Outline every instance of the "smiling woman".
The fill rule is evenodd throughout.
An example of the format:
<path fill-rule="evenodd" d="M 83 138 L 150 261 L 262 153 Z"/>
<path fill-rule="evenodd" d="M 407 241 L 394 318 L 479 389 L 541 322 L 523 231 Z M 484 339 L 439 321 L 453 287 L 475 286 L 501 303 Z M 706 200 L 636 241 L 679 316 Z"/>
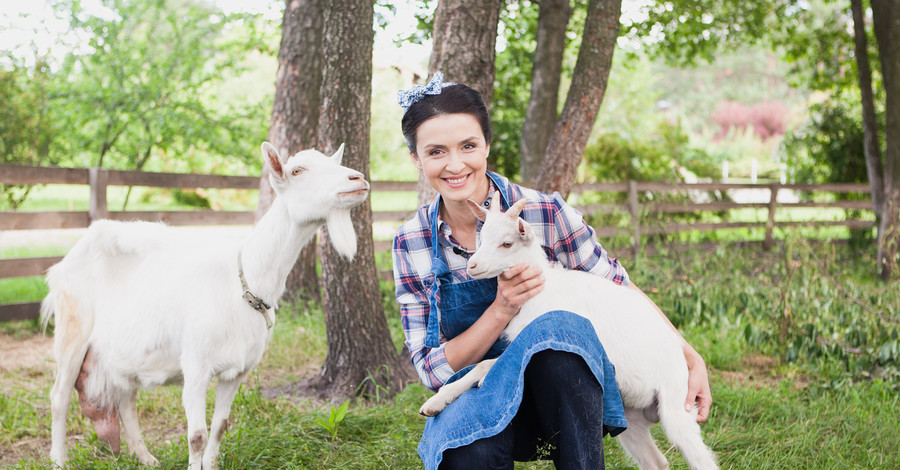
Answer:
<path fill-rule="evenodd" d="M 612 370 L 596 364 L 610 364 L 594 332 L 560 324 L 519 336 L 509 346 L 501 334 L 527 300 L 544 290 L 544 278 L 540 268 L 519 264 L 492 279 L 473 279 L 465 270 L 482 226 L 466 203 L 485 205 L 495 196 L 505 210 L 518 202 L 522 208 L 521 217 L 533 226 L 543 252 L 566 268 L 582 270 L 630 286 L 626 271 L 597 242 L 594 230 L 558 194 L 550 195 L 524 188 L 487 169 L 492 134 L 487 109 L 479 94 L 467 85 L 442 83 L 442 76 L 437 73 L 429 84 L 399 93 L 400 105 L 406 109 L 401 124 L 413 162 L 439 195 L 396 231 L 393 249 L 394 276 L 408 350 L 422 382 L 434 391 L 464 375 L 475 363 L 505 355 L 491 370 L 500 376 L 466 400 L 467 392 L 428 423 L 418 450 L 427 468 L 506 468 L 514 461 L 541 458 L 537 449 L 551 448 L 549 454 L 559 468 L 603 468 L 603 436 L 624 431 L 624 411 Z M 704 420 L 711 402 L 703 359 L 684 341 L 685 358 L 691 369 L 686 405 L 698 404 L 700 420 Z M 550 346 L 580 344 L 578 351 Z M 502 406 L 497 406 L 496 397 L 502 397 Z"/>

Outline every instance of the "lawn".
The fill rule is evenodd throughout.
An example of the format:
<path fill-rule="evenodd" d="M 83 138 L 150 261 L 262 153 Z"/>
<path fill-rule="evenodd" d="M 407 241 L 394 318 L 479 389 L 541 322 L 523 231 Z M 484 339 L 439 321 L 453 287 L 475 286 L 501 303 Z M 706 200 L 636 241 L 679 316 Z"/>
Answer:
<path fill-rule="evenodd" d="M 635 282 L 652 296 L 709 364 L 714 403 L 710 418 L 703 428 L 706 442 L 717 452 L 723 468 L 900 468 L 900 381 L 898 324 L 900 320 L 900 288 L 874 281 L 871 249 L 852 249 L 845 244 L 789 239 L 769 252 L 753 244 L 702 244 L 661 246 L 655 254 L 619 255 Z M 273 339 L 262 363 L 243 386 L 232 410 L 233 425 L 223 443 L 220 467 L 227 469 L 268 468 L 333 468 L 386 469 L 421 468 L 415 448 L 425 422 L 416 411 L 429 392 L 419 384 L 411 384 L 391 397 L 363 397 L 352 401 L 343 420 L 328 419 L 341 403 L 326 403 L 302 397 L 267 398 L 268 389 L 316 374 L 326 355 L 324 316 L 318 306 L 285 305 L 280 311 Z M 46 457 L 49 447 L 49 392 L 54 374 L 48 339 L 37 331 L 35 321 L 0 325 L 0 467 L 49 468 Z M 162 468 L 184 468 L 187 464 L 185 425 L 178 387 L 168 386 L 140 394 L 140 419 L 151 451 L 160 459 Z M 73 400 L 68 423 L 70 461 L 74 468 L 136 468 L 141 466 L 126 456 L 114 457 L 98 439 Z M 633 468 L 613 440 L 606 441 L 607 468 Z M 675 469 L 687 467 L 657 427 L 656 438 Z M 399 313 L 392 301 L 385 301 L 386 314 L 399 348 Z M 516 468 L 553 468 L 548 462 L 522 463 Z"/>

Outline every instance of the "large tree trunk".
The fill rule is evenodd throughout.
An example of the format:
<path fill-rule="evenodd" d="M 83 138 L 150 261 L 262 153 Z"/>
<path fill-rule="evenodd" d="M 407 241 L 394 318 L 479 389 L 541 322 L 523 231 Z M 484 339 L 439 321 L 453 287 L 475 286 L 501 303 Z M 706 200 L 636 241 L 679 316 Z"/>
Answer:
<path fill-rule="evenodd" d="M 574 74 L 564 108 L 557 122 L 546 151 L 546 159 L 535 183 L 536 189 L 545 192 L 559 191 L 563 197 L 567 197 L 574 180 L 604 95 L 617 39 L 620 29 L 621 0 L 591 0 L 588 5 L 587 16 Z"/>
<path fill-rule="evenodd" d="M 883 168 L 880 148 L 878 140 L 878 129 L 875 108 L 871 74 L 862 0 L 851 0 L 851 8 L 853 16 L 855 47 L 861 96 L 864 138 L 864 151 L 874 213 L 880 222 L 884 196 Z M 878 239 L 880 240 L 880 226 Z"/>
<path fill-rule="evenodd" d="M 324 0 L 287 0 L 283 20 L 274 105 L 268 136 L 268 140 L 283 155 L 292 155 L 296 152 L 316 146 L 319 111 L 319 98 L 323 65 L 322 46 Z M 316 264 L 316 243 L 315 238 L 302 251 L 288 278 L 283 298 L 290 300 L 301 298 L 306 300 L 321 301 Z M 257 221 L 268 210 L 275 196 L 268 182 L 269 169 L 264 165 L 260 186 L 258 207 L 255 216 Z"/>
<path fill-rule="evenodd" d="M 884 179 L 885 193 L 881 224 L 881 239 L 878 252 L 878 267 L 882 278 L 888 280 L 896 270 L 897 255 L 900 250 L 900 0 L 871 0 L 875 35 L 878 46 L 886 98 L 885 109 L 886 118 L 885 135 L 885 175 Z"/>
<path fill-rule="evenodd" d="M 372 393 L 376 386 L 388 389 L 390 395 L 398 392 L 415 376 L 408 357 L 401 355 L 394 346 L 385 317 L 374 255 L 371 205 L 369 201 L 351 211 L 358 240 L 358 250 L 354 260 L 349 261 L 341 257 L 327 241 L 323 247 L 322 264 L 328 352 L 316 387 L 323 396 L 345 396 Z M 370 0 L 336 0 L 328 3 L 324 29 L 324 84 L 322 88 L 318 142 L 327 155 L 336 150 L 341 143 L 345 144 L 343 164 L 361 172 L 369 179 L 369 155 L 374 3 Z"/>
<path fill-rule="evenodd" d="M 530 184 L 537 179 L 556 120 L 563 55 L 565 47 L 567 25 L 572 12 L 568 0 L 542 0 L 540 4 L 537 32 L 537 39 L 532 70 L 531 85 L 531 92 L 523 126 L 520 145 L 521 157 L 520 165 L 522 182 Z"/>
<path fill-rule="evenodd" d="M 499 12 L 504 0 L 440 0 L 435 11 L 433 35 L 433 47 L 429 65 L 429 79 L 436 72 L 443 72 L 445 82 L 463 83 L 480 92 L 489 110 L 491 104 L 495 71 L 495 51 Z M 435 197 L 435 192 L 420 174 L 418 186 L 420 206 L 428 203 Z"/>

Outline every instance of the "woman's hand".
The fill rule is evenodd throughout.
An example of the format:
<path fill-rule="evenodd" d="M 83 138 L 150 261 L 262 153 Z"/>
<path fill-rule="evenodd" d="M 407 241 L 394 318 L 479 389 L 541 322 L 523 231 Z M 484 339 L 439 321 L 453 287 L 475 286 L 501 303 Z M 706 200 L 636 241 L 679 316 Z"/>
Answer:
<path fill-rule="evenodd" d="M 496 313 L 504 318 L 507 322 L 518 313 L 523 304 L 543 290 L 544 279 L 541 269 L 537 267 L 530 267 L 526 264 L 522 263 L 508 269 L 498 277 L 497 295 L 493 305 Z"/>
<path fill-rule="evenodd" d="M 686 411 L 691 411 L 694 406 L 698 406 L 699 410 L 696 418 L 697 422 L 705 422 L 712 403 L 711 393 L 706 365 L 701 356 L 690 346 L 685 344 L 684 350 L 689 372 L 688 383 L 688 394 L 685 403 L 685 407 Z"/>

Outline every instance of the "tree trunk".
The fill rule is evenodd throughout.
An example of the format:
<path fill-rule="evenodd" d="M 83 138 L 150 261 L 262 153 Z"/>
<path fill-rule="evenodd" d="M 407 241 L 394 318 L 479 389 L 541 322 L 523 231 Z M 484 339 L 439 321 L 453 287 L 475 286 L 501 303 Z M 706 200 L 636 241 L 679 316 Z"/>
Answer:
<path fill-rule="evenodd" d="M 537 40 L 531 76 L 531 92 L 523 126 L 520 146 L 521 158 L 520 166 L 522 182 L 529 185 L 536 180 L 556 121 L 559 91 L 567 25 L 572 12 L 568 0 L 542 0 L 540 5 L 537 29 Z"/>
<path fill-rule="evenodd" d="M 344 260 L 333 248 L 325 231 L 322 262 L 328 352 L 316 388 L 324 396 L 346 396 L 379 392 L 391 395 L 400 391 L 415 376 L 408 356 L 402 357 L 394 346 L 385 317 L 374 255 L 371 205 L 369 201 L 351 211 L 358 240 L 358 251 L 353 261 Z M 321 90 L 321 101 L 318 142 L 327 155 L 334 152 L 341 143 L 345 144 L 343 165 L 360 171 L 370 180 L 369 159 L 374 3 L 370 0 L 336 0 L 328 3 L 324 29 L 324 84 Z"/>
<path fill-rule="evenodd" d="M 495 49 L 500 8 L 504 0 L 440 0 L 435 11 L 433 35 L 433 47 L 429 65 L 429 78 L 436 72 L 442 72 L 445 81 L 465 84 L 480 92 L 489 110 L 491 104 L 495 71 Z M 420 174 L 418 186 L 419 192 L 419 205 L 427 204 L 435 197 L 435 192 Z"/>
<path fill-rule="evenodd" d="M 577 169 L 601 105 L 609 74 L 620 26 L 621 0 L 591 0 L 588 5 L 585 27 L 573 77 L 564 108 L 557 122 L 546 151 L 546 159 L 535 183 L 535 188 L 544 192 L 559 192 L 566 198 L 575 179 Z"/>
<path fill-rule="evenodd" d="M 900 0 L 872 0 L 873 22 L 876 40 L 878 47 L 886 98 L 885 109 L 886 118 L 885 135 L 885 173 L 884 178 L 885 194 L 881 225 L 881 239 L 878 252 L 878 268 L 882 279 L 888 280 L 897 270 L 897 255 L 900 248 Z"/>
<path fill-rule="evenodd" d="M 851 8 L 853 16 L 855 47 L 861 96 L 864 138 L 864 152 L 873 208 L 879 222 L 881 217 L 884 195 L 883 168 L 880 148 L 878 140 L 878 128 L 875 109 L 865 23 L 862 5 L 862 0 L 851 0 Z"/>
<path fill-rule="evenodd" d="M 283 155 L 291 155 L 302 150 L 316 147 L 319 112 L 319 97 L 322 78 L 323 58 L 322 54 L 323 12 L 324 0 L 287 0 L 282 25 L 282 35 L 278 58 L 279 62 L 274 103 L 268 136 L 268 141 Z M 287 280 L 284 300 L 300 299 L 321 302 L 316 263 L 316 238 L 302 250 Z M 263 216 L 271 205 L 275 195 L 268 181 L 269 171 L 265 165 L 260 183 L 259 201 L 255 216 L 256 221 Z"/>

